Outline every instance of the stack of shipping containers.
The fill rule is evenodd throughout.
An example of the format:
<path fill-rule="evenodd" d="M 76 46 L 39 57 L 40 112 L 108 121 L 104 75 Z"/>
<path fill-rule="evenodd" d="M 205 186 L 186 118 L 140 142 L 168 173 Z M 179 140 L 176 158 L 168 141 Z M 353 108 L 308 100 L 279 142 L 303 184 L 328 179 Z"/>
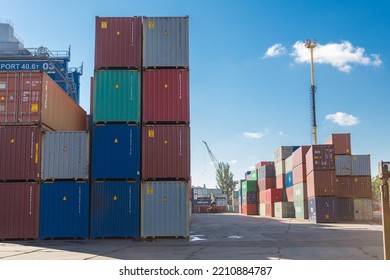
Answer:
<path fill-rule="evenodd" d="M 274 203 L 277 202 L 283 201 L 283 189 L 277 189 L 276 186 L 275 167 L 274 162 L 261 162 L 255 165 L 258 171 L 258 189 L 259 215 L 263 216 L 272 217 L 274 216 Z"/>
<path fill-rule="evenodd" d="M 140 187 L 141 131 L 140 127 L 141 115 L 141 72 L 142 50 L 142 17 L 96 17 L 95 25 L 95 65 L 91 114 L 93 122 L 91 140 L 91 194 L 90 217 L 90 238 L 107 238 L 111 237 L 132 238 L 139 238 L 140 220 Z"/>
<path fill-rule="evenodd" d="M 143 17 L 142 69 L 142 179 L 141 190 L 141 238 L 168 237 L 189 237 L 189 226 L 190 167 L 190 123 L 189 90 L 189 28 L 188 17 Z"/>
<path fill-rule="evenodd" d="M 242 181 L 241 184 L 241 213 L 247 215 L 258 215 L 258 207 L 257 198 L 258 194 L 257 181 L 257 170 L 253 170 L 247 177 L 246 180 Z M 250 178 L 252 180 L 247 180 Z"/>
<path fill-rule="evenodd" d="M 306 162 L 306 154 L 310 147 L 311 146 L 302 146 L 294 151 L 292 155 L 293 185 L 293 198 L 295 213 L 296 218 L 304 219 L 308 219 L 308 210 L 307 205 L 308 201 L 307 192 L 307 185 Z"/>
<path fill-rule="evenodd" d="M 365 221 L 372 220 L 372 203 L 371 180 L 370 155 L 351 155 L 351 139 L 350 134 L 332 134 L 326 142 L 326 143 L 334 145 L 335 151 L 335 161 L 336 183 L 337 196 L 339 197 L 339 217 L 340 221 Z"/>
<path fill-rule="evenodd" d="M 74 131 L 85 132 L 86 128 L 86 113 L 68 94 L 44 72 L 26 71 L 0 72 L 0 214 L 0 239 L 38 239 L 41 231 L 43 238 L 71 237 L 76 238 L 88 238 L 88 205 L 80 206 L 79 201 L 79 190 L 65 184 L 59 186 L 55 183 L 48 185 L 42 181 L 49 178 L 53 181 L 60 179 L 79 179 L 72 176 L 76 175 L 71 171 L 64 177 L 65 170 L 60 174 L 55 174 L 55 168 L 62 163 L 61 155 L 49 151 L 51 140 L 49 134 L 57 134 L 61 142 L 67 138 L 65 131 L 70 133 Z M 65 144 L 61 148 L 66 152 L 74 153 L 73 148 Z M 74 171 L 75 166 L 67 165 Z M 51 131 L 64 131 L 64 133 L 57 133 Z M 84 158 L 82 150 L 79 155 Z M 54 224 L 53 219 L 59 223 Z"/>

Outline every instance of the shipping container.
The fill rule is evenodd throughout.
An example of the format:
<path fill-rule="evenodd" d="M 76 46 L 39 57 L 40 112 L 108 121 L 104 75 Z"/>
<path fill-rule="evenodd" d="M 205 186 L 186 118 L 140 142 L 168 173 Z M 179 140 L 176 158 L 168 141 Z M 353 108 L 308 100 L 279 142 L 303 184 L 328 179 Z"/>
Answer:
<path fill-rule="evenodd" d="M 272 178 L 264 178 L 257 181 L 259 191 L 263 191 L 269 189 L 276 188 L 276 178 L 274 177 Z"/>
<path fill-rule="evenodd" d="M 352 155 L 351 159 L 352 163 L 352 175 L 355 176 L 371 176 L 371 172 L 370 155 Z"/>
<path fill-rule="evenodd" d="M 336 197 L 309 197 L 308 202 L 309 221 L 317 223 L 335 223 L 339 222 L 339 208 L 338 203 L 339 199 Z"/>
<path fill-rule="evenodd" d="M 336 193 L 339 198 L 352 198 L 354 197 L 353 184 L 354 178 L 349 176 L 336 176 Z"/>
<path fill-rule="evenodd" d="M 255 170 L 251 170 L 249 174 L 248 174 L 246 179 L 249 181 L 249 180 L 252 181 L 257 181 L 258 179 L 258 174 L 257 169 L 253 169 Z"/>
<path fill-rule="evenodd" d="M 294 151 L 300 147 L 296 146 L 280 146 L 274 153 L 274 160 L 275 164 L 280 161 L 283 160 L 287 159 L 290 155 L 291 156 Z"/>
<path fill-rule="evenodd" d="M 293 172 L 291 171 L 287 173 L 286 172 L 285 179 L 285 187 L 287 188 L 292 187 L 294 183 L 293 178 Z"/>
<path fill-rule="evenodd" d="M 142 176 L 143 180 L 171 179 L 178 180 L 190 180 L 190 127 L 187 125 L 148 125 L 142 127 Z"/>
<path fill-rule="evenodd" d="M 80 179 L 89 180 L 89 134 L 86 132 L 44 132 L 42 139 L 42 159 L 41 176 L 42 180 L 67 179 Z"/>
<path fill-rule="evenodd" d="M 351 176 L 352 174 L 352 160 L 351 155 L 336 155 L 335 158 L 335 164 L 336 176 Z"/>
<path fill-rule="evenodd" d="M 270 165 L 274 165 L 274 161 L 261 161 L 254 166 L 256 167 L 254 168 L 259 169 L 263 166 Z"/>
<path fill-rule="evenodd" d="M 242 194 L 246 193 L 247 192 L 257 192 L 258 190 L 257 185 L 257 181 L 250 181 L 246 180 L 242 182 Z"/>
<path fill-rule="evenodd" d="M 270 203 L 263 203 L 259 204 L 260 210 L 259 209 L 260 213 L 261 216 L 270 217 L 274 217 L 274 202 Z"/>
<path fill-rule="evenodd" d="M 269 189 L 265 191 L 263 191 L 264 195 L 264 201 L 259 203 L 267 203 L 280 202 L 285 200 L 285 190 L 283 189 Z"/>
<path fill-rule="evenodd" d="M 242 204 L 241 207 L 241 213 L 245 215 L 258 215 L 258 204 Z"/>
<path fill-rule="evenodd" d="M 141 75 L 140 71 L 128 70 L 104 70 L 100 71 L 95 71 L 94 76 L 93 112 L 93 119 L 94 123 L 109 123 L 113 122 L 136 123 L 140 123 L 141 119 Z"/>
<path fill-rule="evenodd" d="M 189 16 L 183 17 L 143 17 L 143 67 L 149 68 L 150 67 L 178 67 L 189 68 Z"/>
<path fill-rule="evenodd" d="M 258 192 L 244 192 L 242 195 L 242 203 L 245 204 L 257 204 L 258 202 Z"/>
<path fill-rule="evenodd" d="M 41 161 L 41 137 L 42 131 L 40 127 L 24 126 L 0 126 L 0 181 L 18 180 L 23 181 L 33 180 L 38 181 L 40 180 Z"/>
<path fill-rule="evenodd" d="M 140 180 L 140 126 L 121 124 L 108 124 L 106 125 L 94 125 L 92 131 L 92 148 L 91 171 L 91 177 L 93 180 L 106 179 L 127 179 Z"/>
<path fill-rule="evenodd" d="M 311 173 L 307 175 L 307 193 L 308 197 L 317 196 L 335 196 L 337 195 L 335 171 L 312 171 Z"/>
<path fill-rule="evenodd" d="M 259 215 L 265 217 L 266 215 L 266 208 L 265 203 L 262 203 L 258 204 L 258 209 Z"/>
<path fill-rule="evenodd" d="M 285 183 L 286 179 L 286 175 L 284 174 L 280 174 L 282 175 L 277 175 L 276 178 L 276 188 L 277 188 L 281 189 L 286 187 Z"/>
<path fill-rule="evenodd" d="M 74 238 L 89 239 L 89 192 L 90 191 L 89 182 L 83 181 L 57 181 L 53 182 L 45 182 L 40 185 L 40 222 L 39 239 Z"/>
<path fill-rule="evenodd" d="M 141 68 L 142 58 L 142 17 L 96 17 L 95 24 L 95 70 L 99 69 L 120 68 L 128 69 L 129 68 Z"/>
<path fill-rule="evenodd" d="M 298 165 L 294 167 L 293 168 L 293 183 L 295 184 L 305 182 L 307 181 L 306 163 Z"/>
<path fill-rule="evenodd" d="M 188 203 L 188 183 L 184 181 L 145 181 L 141 187 L 141 238 L 170 237 L 178 237 L 189 238 L 189 234 Z"/>
<path fill-rule="evenodd" d="M 133 238 L 138 239 L 140 231 L 140 182 L 118 181 L 102 181 L 100 182 L 91 182 L 91 189 L 90 212 L 90 239 L 103 238 Z"/>
<path fill-rule="evenodd" d="M 274 205 L 274 216 L 277 218 L 295 218 L 295 214 L 294 203 L 292 202 L 287 202 L 283 201 L 285 202 L 275 202 Z"/>
<path fill-rule="evenodd" d="M 39 192 L 40 188 L 38 183 L 24 182 L 9 182 L 5 183 L 0 183 L 0 240 L 11 239 L 39 239 Z"/>
<path fill-rule="evenodd" d="M 335 161 L 334 146 L 332 145 L 312 145 L 306 154 L 306 164 L 307 174 L 314 170 L 318 171 L 331 170 L 335 170 Z"/>
<path fill-rule="evenodd" d="M 339 198 L 339 220 L 342 221 L 353 221 L 354 219 L 354 200 L 349 198 Z"/>
<path fill-rule="evenodd" d="M 142 77 L 142 123 L 190 123 L 189 71 L 185 69 L 148 69 L 143 72 Z"/>
<path fill-rule="evenodd" d="M 285 160 L 282 160 L 275 163 L 275 176 L 278 176 L 286 173 L 285 164 Z"/>
<path fill-rule="evenodd" d="M 305 201 L 294 201 L 295 218 L 300 219 L 308 219 L 308 204 L 307 200 L 303 200 Z"/>
<path fill-rule="evenodd" d="M 291 171 L 292 171 L 293 167 L 292 155 L 291 155 L 285 159 L 285 172 L 287 173 Z"/>
<path fill-rule="evenodd" d="M 286 199 L 284 201 L 290 202 L 294 202 L 294 189 L 293 187 L 289 187 L 285 189 Z"/>
<path fill-rule="evenodd" d="M 39 125 L 48 130 L 65 131 L 86 131 L 86 126 L 85 121 L 86 113 L 65 91 L 44 72 L 22 71 L 9 71 L 4 72 L 0 72 L 0 125 Z"/>
<path fill-rule="evenodd" d="M 351 137 L 349 133 L 340 133 L 338 134 L 332 134 L 325 143 L 326 144 L 333 144 L 335 149 L 335 154 L 338 155 L 351 155 Z"/>
<path fill-rule="evenodd" d="M 351 186 L 350 188 L 352 192 L 352 196 L 355 198 L 372 198 L 372 194 L 371 177 L 369 176 L 352 176 L 350 182 Z"/>
<path fill-rule="evenodd" d="M 259 205 L 261 203 L 265 203 L 265 197 L 266 191 L 262 190 L 264 191 L 260 191 L 257 193 L 258 197 L 258 201 Z"/>
<path fill-rule="evenodd" d="M 257 169 L 258 171 L 258 179 L 271 178 L 275 178 L 275 166 L 273 163 L 271 164 L 264 165 Z"/>
<path fill-rule="evenodd" d="M 370 221 L 374 218 L 373 217 L 372 200 L 368 198 L 355 198 L 354 200 L 353 198 L 354 208 L 354 220 L 357 221 Z"/>
<path fill-rule="evenodd" d="M 307 194 L 307 183 L 297 183 L 296 185 L 295 183 L 293 187 L 294 191 L 294 202 L 301 201 L 307 201 L 308 197 Z"/>
<path fill-rule="evenodd" d="M 292 162 L 293 168 L 299 165 L 307 163 L 306 162 L 306 154 L 310 148 L 310 146 L 302 146 L 300 147 L 292 153 Z"/>

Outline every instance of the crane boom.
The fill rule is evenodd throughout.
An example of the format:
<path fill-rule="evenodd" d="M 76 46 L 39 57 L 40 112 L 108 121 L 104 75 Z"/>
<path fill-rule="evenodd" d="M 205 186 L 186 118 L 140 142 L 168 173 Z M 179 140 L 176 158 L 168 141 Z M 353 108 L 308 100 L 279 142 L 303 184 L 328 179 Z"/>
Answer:
<path fill-rule="evenodd" d="M 216 170 L 218 170 L 219 163 L 215 156 L 214 155 L 211 151 L 208 145 L 205 141 L 202 141 L 205 145 L 209 155 Z"/>
<path fill-rule="evenodd" d="M 312 129 L 312 142 L 315 146 L 317 143 L 317 132 L 316 115 L 316 111 L 315 98 L 316 88 L 314 78 L 314 64 L 313 51 L 316 46 L 317 46 L 317 42 L 315 39 L 312 43 L 310 40 L 306 40 L 305 46 L 310 50 L 311 74 L 311 109 Z"/>

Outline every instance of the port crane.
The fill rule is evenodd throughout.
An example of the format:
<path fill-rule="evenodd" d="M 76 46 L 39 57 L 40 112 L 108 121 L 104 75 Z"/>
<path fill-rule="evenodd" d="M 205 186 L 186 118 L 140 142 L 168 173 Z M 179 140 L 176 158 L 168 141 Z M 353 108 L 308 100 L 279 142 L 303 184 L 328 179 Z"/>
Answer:
<path fill-rule="evenodd" d="M 211 159 L 215 169 L 218 170 L 218 167 L 220 163 L 218 161 L 210 149 L 207 143 L 208 142 L 202 141 L 205 145 L 209 155 Z"/>
<path fill-rule="evenodd" d="M 316 88 L 314 78 L 314 57 L 313 55 L 314 49 L 317 45 L 317 41 L 315 39 L 313 42 L 307 39 L 304 46 L 310 50 L 311 60 L 311 97 L 310 101 L 311 105 L 311 111 L 312 131 L 312 143 L 313 145 L 317 145 L 317 134 L 316 113 L 315 98 Z"/>

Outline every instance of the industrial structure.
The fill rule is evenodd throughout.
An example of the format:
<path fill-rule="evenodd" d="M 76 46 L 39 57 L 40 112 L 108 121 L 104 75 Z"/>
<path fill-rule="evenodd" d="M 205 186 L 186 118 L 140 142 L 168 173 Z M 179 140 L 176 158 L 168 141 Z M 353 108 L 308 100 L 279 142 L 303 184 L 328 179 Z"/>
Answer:
<path fill-rule="evenodd" d="M 317 131 L 316 116 L 316 112 L 315 97 L 316 89 L 314 77 L 314 54 L 313 56 L 314 49 L 317 45 L 317 41 L 315 39 L 312 43 L 310 40 L 306 40 L 305 45 L 310 51 L 310 55 L 311 61 L 310 59 L 311 65 L 311 86 L 310 95 L 311 93 L 310 99 L 311 111 L 312 131 L 312 144 L 315 145 L 317 144 Z"/>

